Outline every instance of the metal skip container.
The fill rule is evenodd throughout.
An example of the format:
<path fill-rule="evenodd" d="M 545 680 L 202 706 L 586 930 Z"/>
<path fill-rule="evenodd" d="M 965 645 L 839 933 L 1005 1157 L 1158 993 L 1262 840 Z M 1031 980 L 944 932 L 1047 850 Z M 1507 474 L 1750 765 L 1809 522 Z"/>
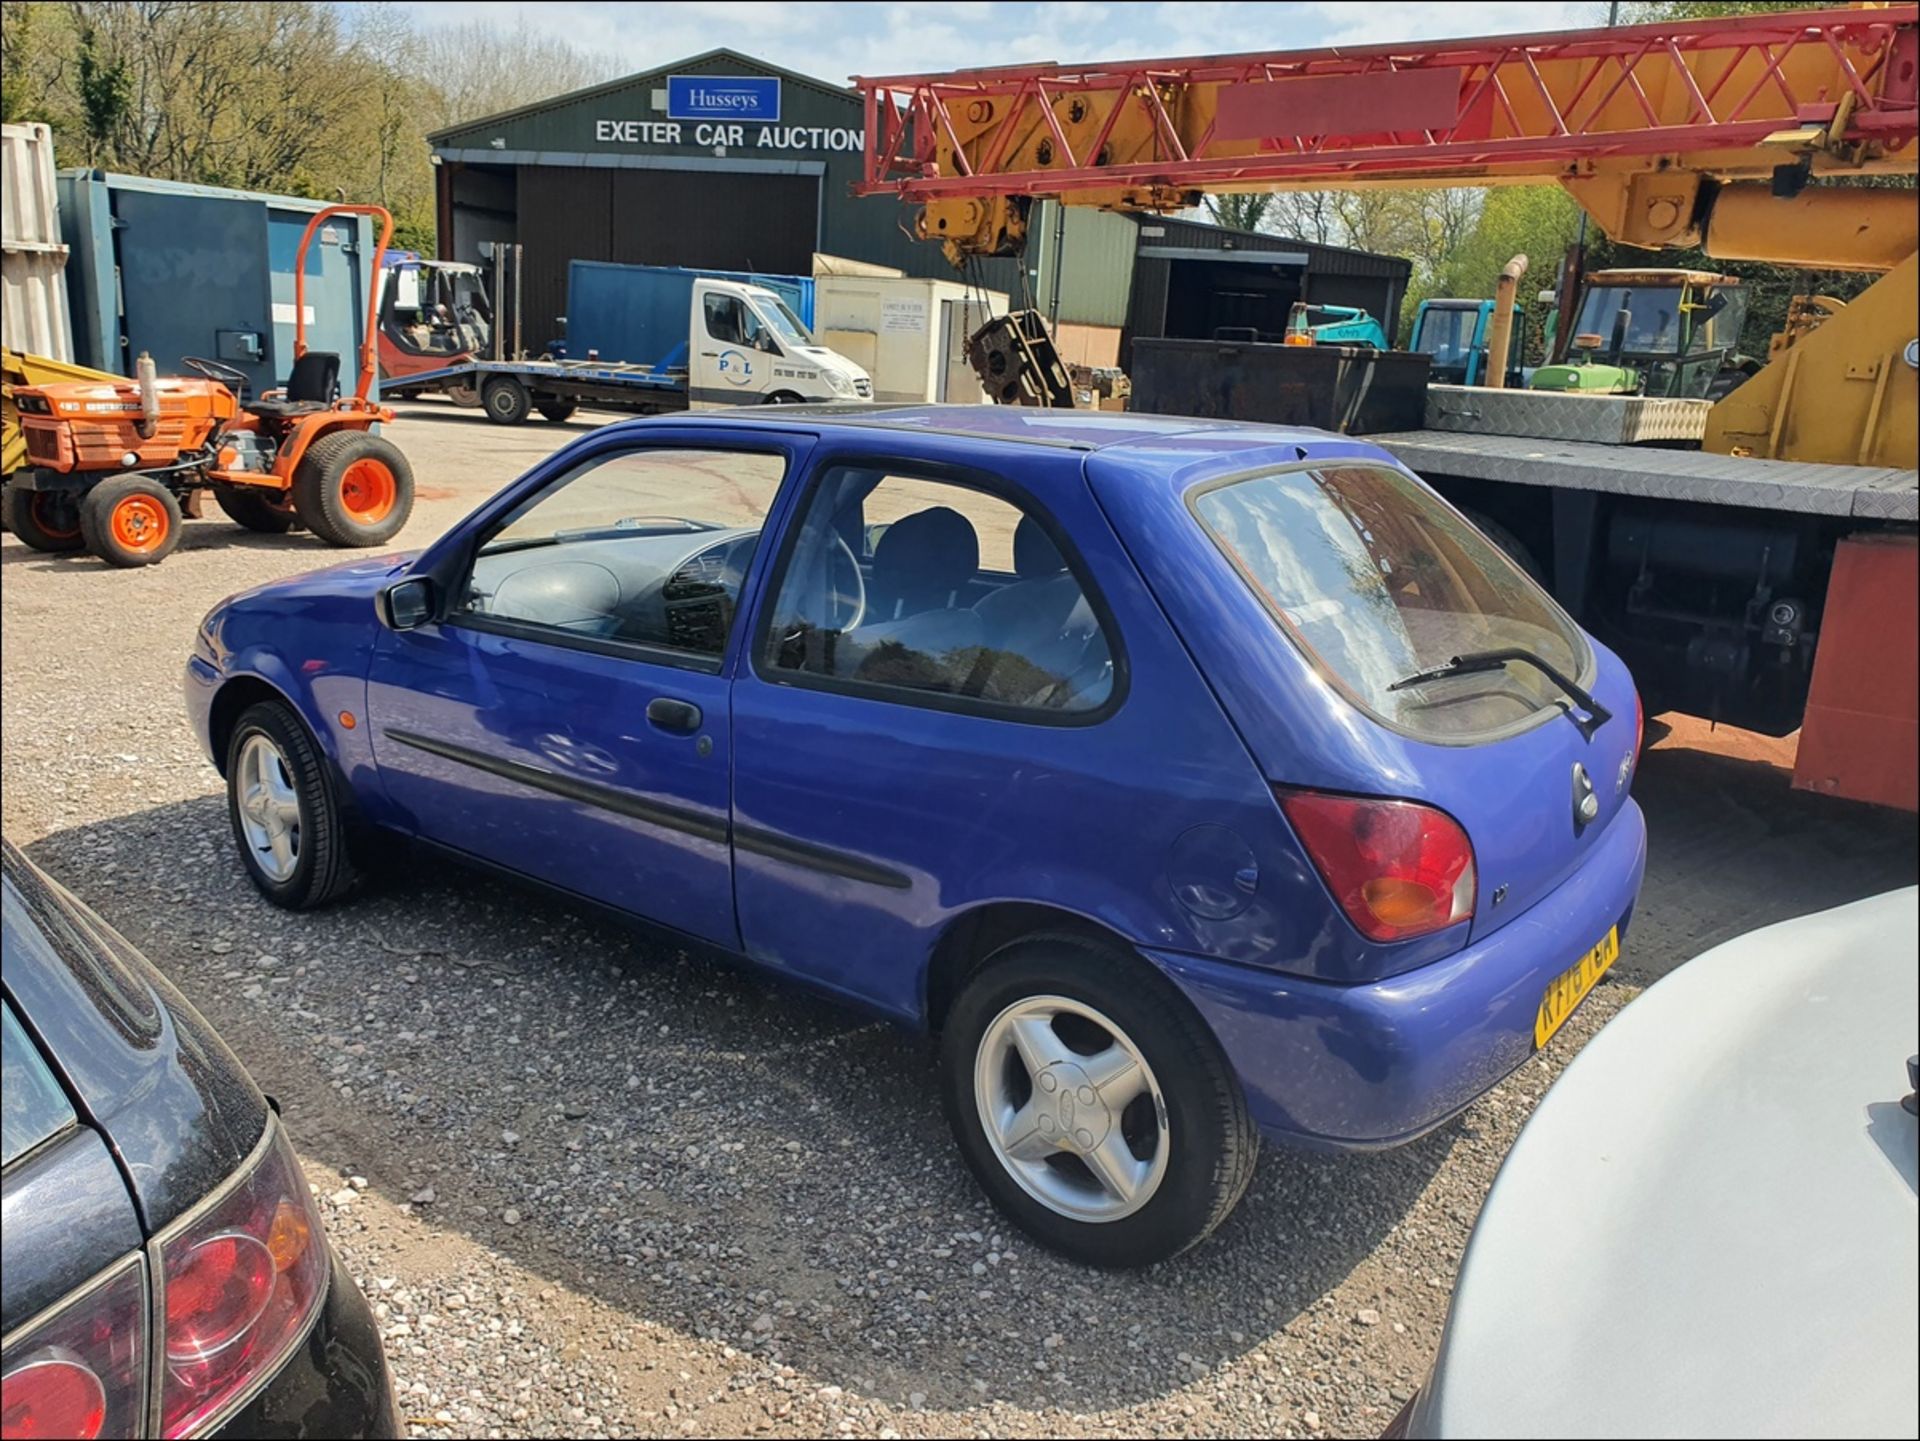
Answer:
<path fill-rule="evenodd" d="M 1138 337 L 1131 348 L 1132 411 L 1242 420 L 1311 427 L 1354 435 L 1418 429 L 1422 424 L 1431 358 L 1423 353 L 1382 351 L 1350 346 L 1280 344 Z"/>
<path fill-rule="evenodd" d="M 217 360 L 245 374 L 251 397 L 285 382 L 293 365 L 295 261 L 302 232 L 324 201 L 204 186 L 82 169 L 60 172 L 57 178 L 61 232 L 72 256 L 68 267 L 75 359 L 94 368 L 132 376 L 137 355 L 150 352 L 162 375 L 180 374 L 185 355 Z M 308 344 L 312 349 L 340 354 L 342 391 L 357 386 L 359 350 L 374 273 L 376 231 L 367 216 L 335 216 L 322 226 L 308 254 L 304 292 Z"/>
<path fill-rule="evenodd" d="M 65 362 L 74 360 L 66 277 L 68 247 L 61 235 L 57 203 L 52 136 L 45 123 L 0 126 L 4 149 L 0 159 L 0 232 L 4 243 L 3 290 L 0 294 L 0 338 L 9 350 Z"/>

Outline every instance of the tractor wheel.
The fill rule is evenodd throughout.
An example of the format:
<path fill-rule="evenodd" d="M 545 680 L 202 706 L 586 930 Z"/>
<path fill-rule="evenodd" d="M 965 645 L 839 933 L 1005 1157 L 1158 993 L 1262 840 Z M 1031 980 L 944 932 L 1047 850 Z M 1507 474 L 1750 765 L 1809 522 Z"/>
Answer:
<path fill-rule="evenodd" d="M 517 377 L 510 375 L 496 375 L 487 380 L 481 390 L 482 403 L 490 420 L 502 425 L 519 425 L 527 419 L 532 407 L 532 398 L 527 388 Z"/>
<path fill-rule="evenodd" d="M 392 538 L 408 521 L 414 500 L 414 478 L 406 457 L 393 443 L 364 431 L 336 431 L 313 442 L 299 462 L 292 489 L 293 506 L 302 524 L 330 545 L 349 548 L 381 545 Z"/>
<path fill-rule="evenodd" d="M 146 475 L 128 474 L 101 481 L 88 491 L 79 504 L 79 525 L 87 550 L 112 566 L 128 568 L 155 564 L 177 547 L 184 521 L 178 500 L 168 488 Z"/>
<path fill-rule="evenodd" d="M 230 520 L 250 531 L 266 534 L 285 534 L 298 523 L 298 517 L 287 494 L 250 486 L 243 488 L 221 488 L 215 490 L 215 500 L 219 507 Z"/>
<path fill-rule="evenodd" d="M 84 543 L 80 527 L 77 497 L 72 492 L 28 490 L 18 485 L 8 485 L 0 494 L 0 506 L 4 507 L 4 524 L 29 548 L 48 553 L 70 552 L 81 549 Z"/>
<path fill-rule="evenodd" d="M 550 422 L 561 423 L 572 417 L 578 407 L 576 401 L 561 399 L 544 399 L 536 402 L 536 407 L 541 415 Z"/>

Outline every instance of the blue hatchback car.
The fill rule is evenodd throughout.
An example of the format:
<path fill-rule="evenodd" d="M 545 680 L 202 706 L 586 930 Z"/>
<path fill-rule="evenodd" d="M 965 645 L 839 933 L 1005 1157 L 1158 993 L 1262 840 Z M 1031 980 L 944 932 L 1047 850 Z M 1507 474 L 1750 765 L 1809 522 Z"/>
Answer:
<path fill-rule="evenodd" d="M 1042 1241 L 1096 1265 L 1146 1264 L 1188 1248 L 1221 1222 L 1248 1184 L 1260 1135 L 1308 1147 L 1388 1147 L 1438 1126 L 1540 1048 L 1619 953 L 1642 875 L 1646 833 L 1631 795 L 1639 705 L 1627 670 L 1457 513 L 1380 449 L 1342 436 L 1223 422 L 979 407 L 763 411 L 613 423 L 560 450 L 421 553 L 324 570 L 228 599 L 205 617 L 185 677 L 191 719 L 228 785 L 233 833 L 252 880 L 276 905 L 311 908 L 347 893 L 369 836 L 393 831 L 671 929 L 939 1036 L 939 1082 L 961 1153 L 993 1200 Z"/>

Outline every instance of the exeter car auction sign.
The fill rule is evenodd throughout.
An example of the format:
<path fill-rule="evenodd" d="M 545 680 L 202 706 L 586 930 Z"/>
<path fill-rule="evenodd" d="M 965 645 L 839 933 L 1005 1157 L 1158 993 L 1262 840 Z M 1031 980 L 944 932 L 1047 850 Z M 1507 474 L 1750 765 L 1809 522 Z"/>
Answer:
<path fill-rule="evenodd" d="M 593 123 L 593 138 L 599 144 L 669 148 L 696 146 L 722 154 L 732 150 L 863 152 L 864 131 L 856 127 L 778 124 L 782 109 L 779 77 L 671 75 L 665 92 L 654 91 L 654 113 L 666 119 L 596 117 Z"/>

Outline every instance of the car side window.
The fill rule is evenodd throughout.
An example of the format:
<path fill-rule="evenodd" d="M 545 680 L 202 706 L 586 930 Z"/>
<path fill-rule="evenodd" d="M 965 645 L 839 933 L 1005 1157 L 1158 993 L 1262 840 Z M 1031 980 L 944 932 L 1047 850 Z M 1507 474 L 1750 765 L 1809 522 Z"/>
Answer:
<path fill-rule="evenodd" d="M 22 1028 L 10 1002 L 0 1002 L 3 1013 L 3 1028 L 0 1032 L 0 1068 L 5 1083 L 0 1088 L 0 1122 L 0 1164 L 9 1165 L 18 1157 L 76 1122 L 74 1111 L 39 1052 Z"/>
<path fill-rule="evenodd" d="M 1076 571 L 1038 516 L 999 494 L 953 482 L 842 464 L 825 471 L 809 496 L 775 593 L 762 664 L 773 673 L 885 695 L 917 693 L 1046 713 L 1083 713 L 1100 709 L 1114 693 L 1114 665 L 1110 641 Z"/>
<path fill-rule="evenodd" d="M 716 661 L 725 649 L 750 561 L 786 468 L 785 456 L 776 453 L 657 448 L 597 456 L 524 502 L 482 542 L 448 617 L 450 622 L 531 631 L 536 637 L 654 646 Z"/>

